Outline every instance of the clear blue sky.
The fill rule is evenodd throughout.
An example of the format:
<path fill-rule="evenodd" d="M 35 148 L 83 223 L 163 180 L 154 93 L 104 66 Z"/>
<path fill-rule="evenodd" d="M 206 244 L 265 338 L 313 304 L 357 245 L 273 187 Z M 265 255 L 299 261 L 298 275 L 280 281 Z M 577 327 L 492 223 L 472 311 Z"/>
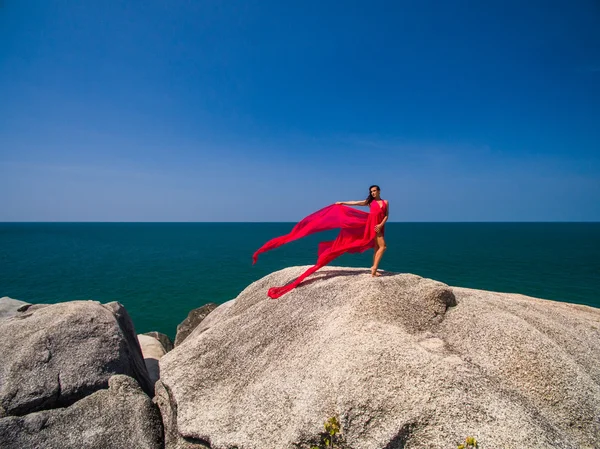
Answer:
<path fill-rule="evenodd" d="M 109 0 L 4 0 L 0 10 L 0 221 L 294 221 L 334 201 L 364 199 L 372 182 L 382 186 L 382 196 L 390 201 L 390 221 L 600 221 L 600 3 L 596 1 L 414 1 L 398 2 Z"/>

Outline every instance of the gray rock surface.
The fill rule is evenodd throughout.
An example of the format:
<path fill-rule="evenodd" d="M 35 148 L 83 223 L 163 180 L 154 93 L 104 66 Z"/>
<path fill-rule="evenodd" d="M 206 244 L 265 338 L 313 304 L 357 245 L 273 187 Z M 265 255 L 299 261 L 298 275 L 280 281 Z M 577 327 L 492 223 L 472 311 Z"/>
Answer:
<path fill-rule="evenodd" d="M 184 437 L 179 432 L 177 421 L 177 405 L 172 396 L 159 379 L 155 387 L 156 395 L 153 400 L 160 410 L 162 417 L 164 432 L 164 443 L 166 449 L 212 449 L 208 441 L 188 435 Z"/>
<path fill-rule="evenodd" d="M 186 319 L 177 326 L 177 331 L 174 346 L 176 347 L 181 344 L 196 327 L 219 305 L 213 303 L 209 303 L 190 311 Z"/>
<path fill-rule="evenodd" d="M 266 297 L 267 288 L 293 280 L 308 267 L 292 267 L 272 274 L 248 286 L 237 298 L 216 308 L 182 343 L 160 360 L 161 378 L 156 384 L 156 401 L 163 416 L 167 448 L 256 449 L 307 448 L 316 441 L 327 418 L 338 416 L 348 449 L 451 448 L 470 434 L 478 438 L 483 448 L 598 448 L 600 429 L 600 309 L 521 296 L 453 287 L 414 275 L 385 273 L 381 278 L 372 278 L 366 269 L 326 267 L 309 278 L 302 286 L 276 300 Z"/>
<path fill-rule="evenodd" d="M 174 347 L 174 345 L 172 341 L 168 335 L 159 332 L 153 331 L 152 332 L 148 332 L 141 335 L 146 335 L 152 337 L 156 339 L 162 344 L 165 351 L 166 352 L 167 352 L 171 351 Z"/>
<path fill-rule="evenodd" d="M 93 301 L 74 301 L 39 307 L 34 306 L 9 318 L 0 321 L 0 417 L 10 415 L 23 415 L 41 410 L 67 406 L 97 390 L 107 388 L 109 378 L 115 374 L 125 374 L 136 379 L 148 395 L 153 393 L 132 323 L 125 309 L 118 303 L 101 304 Z"/>
<path fill-rule="evenodd" d="M 135 380 L 125 375 L 114 375 L 109 380 L 109 389 L 99 390 L 68 407 L 32 413 L 22 417 L 8 417 L 0 419 L 0 447 L 7 449 L 77 449 L 84 448 L 121 449 L 125 448 L 156 449 L 163 447 L 162 438 L 162 425 L 159 412 L 148 396 L 142 391 Z"/>
<path fill-rule="evenodd" d="M 138 335 L 138 339 L 142 352 L 152 388 L 154 388 L 155 383 L 160 377 L 159 361 L 166 353 L 166 352 L 162 344 L 155 338 L 148 335 L 142 335 Z"/>
<path fill-rule="evenodd" d="M 20 309 L 26 309 L 30 304 L 26 302 L 10 298 L 11 297 L 2 297 L 0 300 L 0 319 L 8 318 L 17 314 Z"/>

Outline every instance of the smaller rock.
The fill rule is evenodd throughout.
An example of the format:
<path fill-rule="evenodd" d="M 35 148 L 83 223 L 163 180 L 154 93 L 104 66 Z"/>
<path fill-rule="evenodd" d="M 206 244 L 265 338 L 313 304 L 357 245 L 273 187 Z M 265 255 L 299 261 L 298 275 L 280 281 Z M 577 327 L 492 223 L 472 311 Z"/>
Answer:
<path fill-rule="evenodd" d="M 165 351 L 166 352 L 167 352 L 171 351 L 174 347 L 173 342 L 170 338 L 170 337 L 165 334 L 159 332 L 153 331 L 152 332 L 148 332 L 141 335 L 146 335 L 154 338 L 158 340 L 162 345 Z"/>
<path fill-rule="evenodd" d="M 38 448 L 55 449 L 87 448 L 120 449 L 125 448 L 158 449 L 163 447 L 163 432 L 160 414 L 156 406 L 142 390 L 134 379 L 125 375 L 116 375 L 109 378 L 108 389 L 99 390 L 67 407 L 37 412 L 22 416 L 13 416 L 0 418 L 0 446 L 4 449 L 34 449 Z"/>
<path fill-rule="evenodd" d="M 177 326 L 177 332 L 174 346 L 176 347 L 182 343 L 192 332 L 214 309 L 218 307 L 218 305 L 214 303 L 208 303 L 189 312 L 187 318 Z"/>
<path fill-rule="evenodd" d="M 154 385 L 160 377 L 159 360 L 167 353 L 160 341 L 153 337 L 143 334 L 137 336 L 139 344 L 141 348 L 145 363 L 148 373 L 152 389 L 154 392 Z"/>
<path fill-rule="evenodd" d="M 18 300 L 8 297 L 2 297 L 0 300 L 0 319 L 8 318 L 15 315 L 31 304 L 23 301 Z"/>
<path fill-rule="evenodd" d="M 94 301 L 71 301 L 50 305 L 32 305 L 24 312 L 20 312 L 12 317 L 0 320 L 0 406 L 4 415 L 23 415 L 51 408 L 66 407 L 98 390 L 107 388 L 109 379 L 113 374 L 125 374 L 136 379 L 151 398 L 155 390 L 150 385 L 147 371 L 133 325 L 124 307 L 117 303 L 100 304 Z"/>

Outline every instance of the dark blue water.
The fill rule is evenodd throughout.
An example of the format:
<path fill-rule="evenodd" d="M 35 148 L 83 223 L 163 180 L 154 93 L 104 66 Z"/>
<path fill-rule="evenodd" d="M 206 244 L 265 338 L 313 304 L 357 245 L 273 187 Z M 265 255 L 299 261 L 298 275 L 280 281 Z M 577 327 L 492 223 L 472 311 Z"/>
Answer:
<path fill-rule="evenodd" d="M 125 305 L 132 317 L 138 333 L 156 330 L 174 336 L 176 327 L 192 309 L 209 302 L 221 303 L 233 298 L 249 284 L 273 271 L 292 265 L 306 265 L 315 263 L 318 241 L 334 238 L 336 232 L 328 232 L 297 241 L 261 256 L 256 266 L 251 264 L 251 254 L 268 239 L 288 232 L 294 223 L 0 223 L 0 295 L 31 302 L 57 302 L 78 299 L 93 299 L 101 302 L 118 301 Z M 408 272 L 435 279 L 451 285 L 505 292 L 514 292 L 532 296 L 600 307 L 600 223 L 388 223 L 385 230 L 388 249 L 379 268 L 397 272 Z M 333 265 L 370 267 L 373 254 L 369 253 L 343 255 Z"/>

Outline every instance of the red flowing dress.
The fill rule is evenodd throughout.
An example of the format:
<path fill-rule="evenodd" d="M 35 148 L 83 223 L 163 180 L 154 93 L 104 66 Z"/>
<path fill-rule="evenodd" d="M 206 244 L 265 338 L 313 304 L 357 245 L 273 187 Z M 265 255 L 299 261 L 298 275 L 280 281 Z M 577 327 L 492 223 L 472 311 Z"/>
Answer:
<path fill-rule="evenodd" d="M 306 217 L 294 226 L 290 233 L 270 240 L 255 252 L 253 256 L 253 264 L 256 263 L 259 254 L 271 250 L 291 241 L 319 232 L 335 229 L 341 229 L 336 239 L 319 243 L 317 263 L 292 282 L 284 286 L 278 287 L 273 287 L 268 290 L 268 297 L 277 298 L 297 287 L 305 278 L 344 253 L 358 253 L 374 247 L 376 234 L 375 226 L 381 222 L 387 213 L 387 203 L 383 200 L 381 205 L 376 200 L 372 200 L 369 213 L 341 205 L 332 204 Z M 382 236 L 385 229 L 381 229 Z"/>

